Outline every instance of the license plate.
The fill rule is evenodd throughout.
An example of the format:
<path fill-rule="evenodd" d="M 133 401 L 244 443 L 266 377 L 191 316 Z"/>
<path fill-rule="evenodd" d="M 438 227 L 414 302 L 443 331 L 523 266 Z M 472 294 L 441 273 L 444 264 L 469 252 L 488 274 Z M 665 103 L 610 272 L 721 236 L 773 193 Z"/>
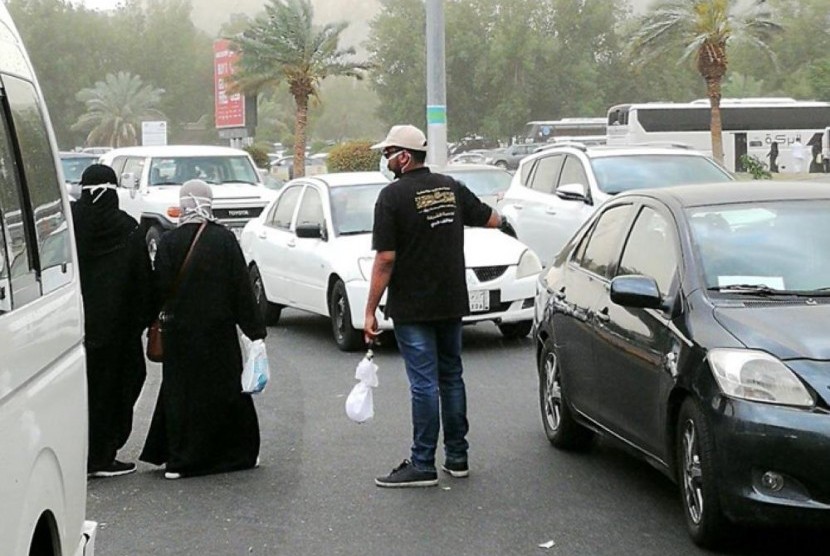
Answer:
<path fill-rule="evenodd" d="M 481 312 L 489 310 L 489 291 L 484 290 L 482 291 L 469 291 L 469 308 L 472 313 Z"/>

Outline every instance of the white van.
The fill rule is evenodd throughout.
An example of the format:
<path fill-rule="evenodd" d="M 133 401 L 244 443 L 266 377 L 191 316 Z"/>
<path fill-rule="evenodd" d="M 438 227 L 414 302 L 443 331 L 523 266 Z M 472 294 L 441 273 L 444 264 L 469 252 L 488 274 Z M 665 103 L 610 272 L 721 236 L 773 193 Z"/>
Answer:
<path fill-rule="evenodd" d="M 0 3 L 0 556 L 46 555 L 92 556 L 97 524 L 84 520 L 86 505 L 87 410 L 82 300 L 68 203 L 51 126 L 41 92 L 20 39 L 4 5 Z"/>

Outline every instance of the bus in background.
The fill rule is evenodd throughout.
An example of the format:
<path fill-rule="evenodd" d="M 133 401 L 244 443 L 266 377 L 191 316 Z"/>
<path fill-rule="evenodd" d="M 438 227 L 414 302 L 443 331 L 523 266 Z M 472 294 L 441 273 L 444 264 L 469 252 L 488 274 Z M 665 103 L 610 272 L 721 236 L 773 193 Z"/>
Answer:
<path fill-rule="evenodd" d="M 729 171 L 745 171 L 741 162 L 742 155 L 747 154 L 761 161 L 772 171 L 791 173 L 796 172 L 823 172 L 822 153 L 826 138 L 825 128 L 830 125 L 830 103 L 814 101 L 798 101 L 791 98 L 725 98 L 721 101 L 722 133 L 725 165 Z M 657 102 L 615 105 L 608 110 L 607 133 L 609 145 L 682 144 L 712 155 L 709 99 L 699 99 L 688 103 Z"/>
<path fill-rule="evenodd" d="M 531 121 L 526 124 L 523 136 L 520 142 L 529 143 L 545 143 L 554 141 L 558 137 L 569 137 L 574 139 L 584 136 L 601 136 L 606 135 L 607 120 L 603 117 L 597 118 L 564 118 L 559 120 L 537 121 Z"/>
<path fill-rule="evenodd" d="M 86 501 L 88 418 L 83 309 L 69 204 L 52 129 L 42 94 L 24 48 L 4 3 L 0 7 L 0 211 L 0 556 L 93 556 L 97 523 L 85 521 Z"/>

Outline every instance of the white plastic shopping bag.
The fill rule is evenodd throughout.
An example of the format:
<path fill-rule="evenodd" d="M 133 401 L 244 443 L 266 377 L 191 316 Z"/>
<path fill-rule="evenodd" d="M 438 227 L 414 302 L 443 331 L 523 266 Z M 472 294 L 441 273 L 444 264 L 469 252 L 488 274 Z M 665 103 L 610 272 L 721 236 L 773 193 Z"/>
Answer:
<path fill-rule="evenodd" d="M 241 378 L 243 392 L 253 394 L 262 392 L 267 384 L 270 377 L 268 358 L 263 339 L 252 341 L 241 335 L 242 342 L 246 349 L 246 357 Z"/>
<path fill-rule="evenodd" d="M 351 420 L 359 423 L 363 423 L 369 420 L 374 416 L 373 401 L 373 388 L 378 387 L 378 382 L 377 373 L 378 367 L 373 361 L 373 354 L 372 350 L 368 350 L 365 356 L 358 365 L 355 372 L 355 378 L 360 381 L 353 387 L 346 400 L 345 407 L 347 415 Z"/>

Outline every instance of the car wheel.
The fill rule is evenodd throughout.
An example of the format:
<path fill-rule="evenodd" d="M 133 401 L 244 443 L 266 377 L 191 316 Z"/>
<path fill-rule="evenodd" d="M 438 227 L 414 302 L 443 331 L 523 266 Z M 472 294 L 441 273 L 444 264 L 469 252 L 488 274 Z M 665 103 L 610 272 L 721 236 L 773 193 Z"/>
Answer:
<path fill-rule="evenodd" d="M 345 286 L 343 282 L 338 280 L 335 284 L 331 294 L 330 309 L 331 320 L 334 338 L 339 349 L 343 351 L 354 351 L 363 347 L 364 341 L 362 331 L 354 328 L 352 324 L 350 307 Z"/>
<path fill-rule="evenodd" d="M 546 347 L 542 351 L 539 363 L 539 387 L 540 405 L 544 430 L 548 439 L 553 446 L 560 449 L 577 450 L 584 450 L 590 446 L 594 436 L 593 432 L 576 422 L 564 395 L 561 379 L 561 369 L 556 352 Z"/>
<path fill-rule="evenodd" d="M 148 252 L 151 262 L 154 262 L 158 250 L 158 246 L 162 235 L 162 230 L 157 226 L 153 225 L 148 230 L 145 237 Z"/>
<path fill-rule="evenodd" d="M 507 339 L 520 339 L 525 337 L 530 333 L 532 325 L 532 321 L 519 321 L 521 322 L 502 323 L 497 325 L 503 336 Z"/>
<path fill-rule="evenodd" d="M 496 161 L 494 165 L 499 168 L 504 169 L 502 170 L 507 170 L 508 166 L 506 161 L 500 160 L 498 161 Z"/>
<path fill-rule="evenodd" d="M 255 264 L 251 266 L 249 274 L 257 306 L 263 318 L 266 325 L 276 325 L 279 321 L 283 306 L 278 304 L 272 303 L 268 301 L 265 292 L 262 278 L 257 266 Z"/>
<path fill-rule="evenodd" d="M 698 404 L 693 398 L 687 398 L 681 407 L 678 420 L 676 440 L 676 460 L 678 481 L 688 530 L 693 542 L 702 547 L 713 547 L 722 537 L 728 522 L 721 510 L 717 481 L 714 465 L 714 445 L 709 425 Z"/>

